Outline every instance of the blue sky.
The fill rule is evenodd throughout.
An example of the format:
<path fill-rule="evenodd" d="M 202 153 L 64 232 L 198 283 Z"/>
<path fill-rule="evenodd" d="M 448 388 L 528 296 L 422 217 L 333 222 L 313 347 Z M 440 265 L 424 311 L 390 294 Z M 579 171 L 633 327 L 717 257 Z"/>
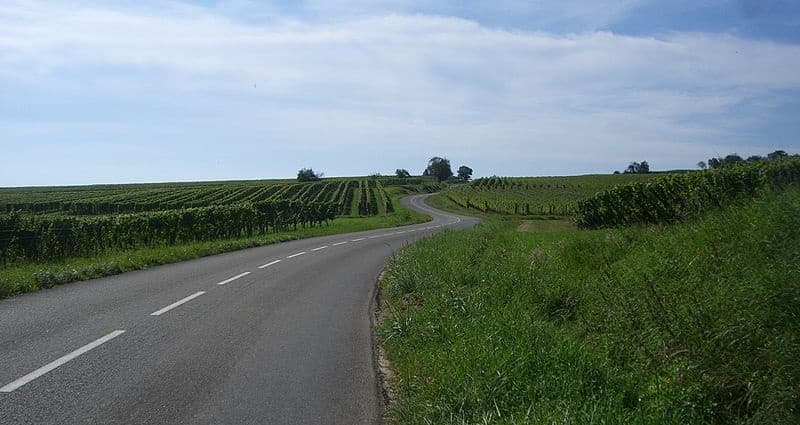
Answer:
<path fill-rule="evenodd" d="M 448 156 L 455 167 L 467 163 L 480 175 L 553 175 L 612 172 L 632 161 L 648 160 L 655 169 L 691 168 L 701 159 L 736 152 L 744 156 L 777 150 L 800 151 L 800 2 L 794 1 L 650 1 L 646 0 L 478 1 L 388 1 L 356 0 L 291 2 L 219 1 L 185 2 L 143 1 L 5 1 L 0 4 L 0 186 L 270 178 L 291 178 L 300 167 L 312 167 L 331 176 L 389 173 L 400 167 L 419 174 L 430 156 Z"/>

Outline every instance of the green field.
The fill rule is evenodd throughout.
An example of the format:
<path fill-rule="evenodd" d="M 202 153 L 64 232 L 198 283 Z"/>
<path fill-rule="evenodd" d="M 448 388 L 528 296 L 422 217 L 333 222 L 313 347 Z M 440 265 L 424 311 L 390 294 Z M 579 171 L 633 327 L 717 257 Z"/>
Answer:
<path fill-rule="evenodd" d="M 465 209 L 485 213 L 521 216 L 567 216 L 573 214 L 578 202 L 617 185 L 646 181 L 664 174 L 621 174 L 617 175 L 591 175 L 556 177 L 499 177 L 481 178 L 464 185 L 451 186 L 441 194 L 451 202 Z"/>
<path fill-rule="evenodd" d="M 292 180 L 265 180 L 243 181 L 109 185 L 18 188 L 0 188 L 0 212 L 20 211 L 28 213 L 60 213 L 72 215 L 91 215 L 156 211 L 184 208 L 231 205 L 241 203 L 255 203 L 289 201 L 300 203 L 327 203 L 335 205 L 337 216 L 365 216 L 391 212 L 392 207 L 391 198 L 385 191 L 399 189 L 432 191 L 439 188 L 433 180 L 420 178 L 396 179 L 392 178 L 333 178 L 315 182 L 299 182 Z"/>
<path fill-rule="evenodd" d="M 800 157 L 748 162 L 700 172 L 548 178 L 491 178 L 449 188 L 430 199 L 432 205 L 453 211 L 481 215 L 486 221 L 474 229 L 438 235 L 403 250 L 391 260 L 381 287 L 380 340 L 392 372 L 389 384 L 396 396 L 388 411 L 389 422 L 400 424 L 725 424 L 800 423 L 800 268 Z"/>
<path fill-rule="evenodd" d="M 475 229 L 440 234 L 408 247 L 391 260 L 381 285 L 382 315 L 379 337 L 393 372 L 389 382 L 396 396 L 386 413 L 391 424 L 785 424 L 800 423 L 800 254 L 800 191 L 769 191 L 680 224 L 580 231 L 568 220 L 522 220 L 505 217 L 489 218 Z"/>
<path fill-rule="evenodd" d="M 58 187 L 0 188 L 0 298 L 49 286 L 222 252 L 300 238 L 424 222 L 428 217 L 404 209 L 397 199 L 407 194 L 434 191 L 440 187 L 435 181 L 425 178 L 336 178 L 304 183 L 286 180 L 143 184 Z"/>

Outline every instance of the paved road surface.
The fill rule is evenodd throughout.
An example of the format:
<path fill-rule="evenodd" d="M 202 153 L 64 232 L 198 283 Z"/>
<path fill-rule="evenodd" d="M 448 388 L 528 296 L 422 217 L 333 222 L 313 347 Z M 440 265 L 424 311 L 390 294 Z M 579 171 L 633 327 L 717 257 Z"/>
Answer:
<path fill-rule="evenodd" d="M 113 423 L 226 424 L 378 424 L 382 410 L 371 343 L 371 316 L 376 277 L 393 251 L 442 228 L 463 228 L 475 224 L 476 220 L 435 210 L 422 203 L 427 195 L 416 195 L 402 201 L 411 208 L 430 214 L 434 220 L 425 224 L 301 240 L 223 254 L 80 283 L 76 283 L 0 301 L 0 424 L 109 424 Z"/>

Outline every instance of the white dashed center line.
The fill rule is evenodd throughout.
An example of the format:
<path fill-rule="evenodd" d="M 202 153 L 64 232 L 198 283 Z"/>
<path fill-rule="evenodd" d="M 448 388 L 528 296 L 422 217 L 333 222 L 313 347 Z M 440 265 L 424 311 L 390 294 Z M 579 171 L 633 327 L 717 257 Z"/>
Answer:
<path fill-rule="evenodd" d="M 328 246 L 320 246 L 322 247 L 318 247 L 311 250 L 313 253 L 313 251 L 317 251 L 328 248 Z"/>
<path fill-rule="evenodd" d="M 124 330 L 116 330 L 62 357 L 24 376 L 0 388 L 0 392 L 9 393 L 68 362 L 93 349 L 115 338 L 125 332 Z"/>
<path fill-rule="evenodd" d="M 286 258 L 289 259 L 293 258 L 306 254 L 306 252 L 304 251 L 302 252 L 301 252 L 287 256 Z"/>
<path fill-rule="evenodd" d="M 346 241 L 342 241 L 344 242 L 340 242 L 332 244 L 332 246 L 337 246 L 349 243 Z"/>
<path fill-rule="evenodd" d="M 228 283 L 233 281 L 250 274 L 250 272 L 245 272 L 225 280 L 221 282 L 217 283 L 217 285 L 224 285 Z"/>
<path fill-rule="evenodd" d="M 365 238 L 356 238 L 358 239 L 353 239 L 352 242 L 356 242 L 365 240 Z"/>
<path fill-rule="evenodd" d="M 283 260 L 277 259 L 279 260 L 276 260 L 260 266 L 258 266 L 259 269 L 263 269 L 278 263 L 282 261 Z"/>
<path fill-rule="evenodd" d="M 161 309 L 151 313 L 151 316 L 158 316 L 185 303 L 186 303 L 206 293 L 204 291 L 200 291 L 196 293 L 180 300 Z"/>

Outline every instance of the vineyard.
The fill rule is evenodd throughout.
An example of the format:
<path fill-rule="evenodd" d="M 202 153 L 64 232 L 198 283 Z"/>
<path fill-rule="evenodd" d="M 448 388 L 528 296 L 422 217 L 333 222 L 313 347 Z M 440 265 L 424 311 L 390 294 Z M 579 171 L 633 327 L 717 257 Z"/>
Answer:
<path fill-rule="evenodd" d="M 338 215 L 373 215 L 393 212 L 390 198 L 384 188 L 392 186 L 404 187 L 413 191 L 431 191 L 437 188 L 431 180 L 416 178 L 402 179 L 332 179 L 310 183 L 299 183 L 283 181 L 161 184 L 70 187 L 20 188 L 0 189 L 0 212 L 57 213 L 72 215 L 93 215 L 131 213 L 212 206 L 283 201 L 306 203 L 332 203 L 336 205 Z M 354 210 L 352 206 L 354 197 L 358 203 Z"/>
<path fill-rule="evenodd" d="M 438 186 L 429 179 L 363 179 L 327 179 L 318 182 L 260 181 L 90 186 L 78 187 L 10 188 L 0 190 L 0 264 L 22 261 L 36 261 L 90 255 L 111 250 L 150 246 L 169 245 L 218 239 L 245 237 L 322 225 L 339 216 L 365 217 L 390 214 L 394 212 L 392 197 L 387 191 L 400 190 L 412 192 L 437 190 Z"/>
<path fill-rule="evenodd" d="M 789 185 L 800 183 L 800 157 L 790 157 L 785 159 L 747 163 L 706 171 L 664 176 L 650 181 L 614 187 L 580 202 L 576 210 L 576 220 L 579 227 L 586 228 L 614 227 L 635 224 L 647 224 L 670 223 L 696 216 L 711 209 L 725 206 L 739 199 L 753 196 L 764 191 L 781 191 Z"/>
<path fill-rule="evenodd" d="M 447 198 L 461 207 L 487 213 L 524 216 L 570 216 L 574 213 L 579 202 L 594 195 L 599 192 L 618 185 L 644 181 L 654 178 L 657 174 L 622 174 L 620 175 L 594 175 L 559 177 L 544 177 L 516 178 L 498 177 L 482 178 L 465 185 L 448 188 L 444 193 Z"/>

